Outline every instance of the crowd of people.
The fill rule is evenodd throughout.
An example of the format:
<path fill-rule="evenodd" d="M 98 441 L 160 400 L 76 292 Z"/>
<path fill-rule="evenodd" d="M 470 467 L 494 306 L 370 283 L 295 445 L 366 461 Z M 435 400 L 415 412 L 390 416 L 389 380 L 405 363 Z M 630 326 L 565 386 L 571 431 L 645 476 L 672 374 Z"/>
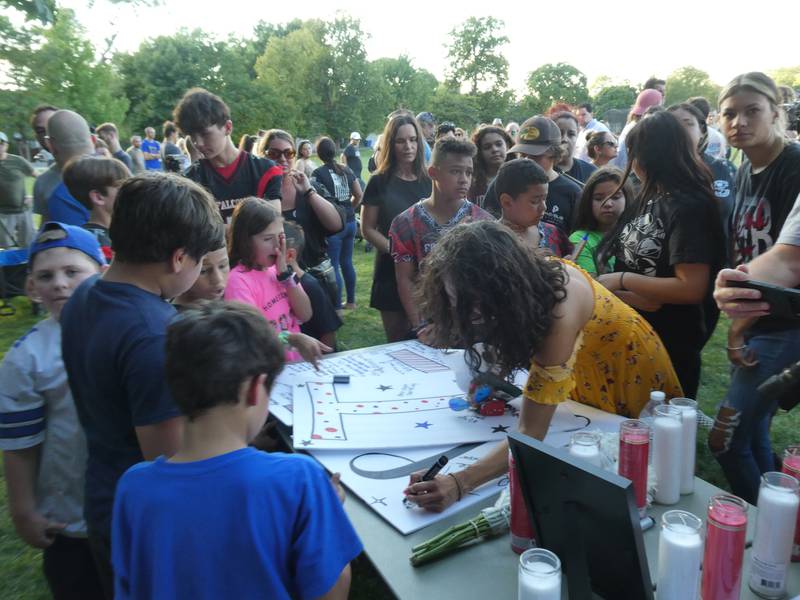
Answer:
<path fill-rule="evenodd" d="M 800 360 L 800 321 L 774 316 L 755 291 L 730 286 L 749 277 L 789 287 L 800 287 L 800 146 L 785 126 L 782 92 L 768 76 L 754 71 L 736 77 L 722 90 L 716 109 L 703 97 L 664 107 L 665 82 L 654 77 L 643 86 L 619 137 L 593 115 L 593 106 L 559 104 L 520 123 L 483 123 L 470 132 L 429 113 L 391 112 L 364 173 L 361 133 L 353 131 L 344 147 L 325 135 L 313 143 L 277 127 L 234 138 L 234 119 L 223 99 L 199 87 L 187 90 L 162 128 L 161 143 L 150 126 L 123 151 L 113 122 L 91 127 L 80 114 L 48 105 L 37 107 L 30 120 L 38 141 L 56 160 L 35 181 L 32 207 L 25 202 L 24 179 L 35 172 L 28 162 L 7 152 L 8 138 L 0 132 L 0 247 L 29 247 L 27 294 L 50 314 L 10 348 L 0 368 L 0 436 L 11 517 L 22 540 L 44 551 L 44 572 L 55 598 L 202 597 L 347 597 L 351 563 L 362 547 L 341 507 L 339 483 L 308 457 L 261 452 L 251 447 L 267 417 L 270 388 L 285 361 L 316 361 L 335 348 L 344 310 L 356 310 L 355 238 L 360 234 L 375 254 L 369 307 L 379 310 L 387 342 L 414 338 L 433 346 L 464 348 L 469 365 L 489 364 L 502 378 L 521 368 L 529 372 L 518 428 L 542 440 L 557 404 L 569 398 L 626 417 L 637 417 L 655 389 L 671 397 L 697 397 L 702 353 L 724 309 L 730 316 L 727 349 L 732 368 L 730 387 L 718 410 L 708 442 L 734 493 L 755 505 L 761 473 L 777 468 L 768 430 L 777 404 L 756 392 L 761 382 Z M 469 468 L 425 482 L 414 476 L 405 493 L 427 510 L 441 510 L 507 469 L 508 445 L 504 444 Z M 31 211 L 41 215 L 43 225 L 35 232 Z M 231 568 L 248 576 L 229 578 Z"/>

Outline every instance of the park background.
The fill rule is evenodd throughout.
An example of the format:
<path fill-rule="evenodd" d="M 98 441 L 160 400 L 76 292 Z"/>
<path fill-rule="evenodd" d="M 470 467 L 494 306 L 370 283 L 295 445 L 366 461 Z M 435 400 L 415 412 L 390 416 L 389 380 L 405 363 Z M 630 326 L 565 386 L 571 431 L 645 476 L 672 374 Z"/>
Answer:
<path fill-rule="evenodd" d="M 329 19 L 287 19 L 283 22 L 257 21 L 246 36 L 175 28 L 170 35 L 146 36 L 134 49 L 117 48 L 119 28 L 97 33 L 95 28 L 87 29 L 78 18 L 87 8 L 76 11 L 56 5 L 54 0 L 0 0 L 0 130 L 14 137 L 11 152 L 34 151 L 29 120 L 32 107 L 44 102 L 78 111 L 93 124 L 111 120 L 119 126 L 123 140 L 171 117 L 172 108 L 188 87 L 201 86 L 222 96 L 231 108 L 236 136 L 278 126 L 306 139 L 326 134 L 343 143 L 354 129 L 366 135 L 381 132 L 387 114 L 398 107 L 429 111 L 468 130 L 497 117 L 518 123 L 558 102 L 594 102 L 596 115 L 629 109 L 646 76 L 659 75 L 667 79 L 667 105 L 698 94 L 713 100 L 724 81 L 715 81 L 706 71 L 688 64 L 665 71 L 641 73 L 636 81 L 596 72 L 591 80 L 575 66 L 559 61 L 543 62 L 512 83 L 505 22 L 493 17 L 465 17 L 438 24 L 444 43 L 445 65 L 437 77 L 410 53 L 376 58 L 366 52 L 370 36 L 358 19 L 341 12 Z M 0 475 L 0 599 L 37 599 L 49 597 L 41 572 L 39 551 L 27 547 L 17 538 L 8 514 L 4 481 Z M 365 253 L 363 243 L 358 243 L 354 257 L 358 275 L 357 310 L 347 311 L 339 337 L 341 349 L 354 349 L 384 342 L 378 312 L 367 308 L 375 254 Z M 725 349 L 727 321 L 723 318 L 703 354 L 703 371 L 698 400 L 705 414 L 713 414 L 730 381 Z M 26 298 L 15 298 L 16 314 L 0 318 L 0 355 L 42 317 L 34 315 Z M 392 596 L 363 557 L 355 565 L 352 599 L 372 599 Z M 800 413 L 780 413 L 773 422 L 773 439 L 778 450 L 797 440 Z M 705 447 L 706 435 L 701 431 L 698 440 L 698 476 L 725 489 L 723 476 Z M 800 65 L 793 66 L 776 54 L 767 70 L 780 83 L 800 88 Z M 159 1 L 97 0 L 90 10 L 154 10 Z M 606 27 L 610 59 L 620 69 L 622 39 Z M 422 28 L 409 30 L 398 21 L 399 30 L 415 44 L 423 44 L 426 34 Z M 364 165 L 372 151 L 362 148 Z M 736 64 L 736 50 L 731 48 L 729 59 Z M 701 44 L 696 56 L 704 58 Z"/>

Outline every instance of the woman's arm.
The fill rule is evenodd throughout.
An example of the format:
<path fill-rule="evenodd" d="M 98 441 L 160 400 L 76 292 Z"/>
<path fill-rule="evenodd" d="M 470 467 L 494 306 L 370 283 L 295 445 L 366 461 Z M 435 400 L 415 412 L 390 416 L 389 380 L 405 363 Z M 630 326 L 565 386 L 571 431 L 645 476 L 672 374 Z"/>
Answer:
<path fill-rule="evenodd" d="M 351 191 L 352 195 L 351 202 L 353 210 L 357 210 L 361 204 L 363 197 L 363 192 L 360 184 L 357 179 L 353 179 L 351 186 Z"/>
<path fill-rule="evenodd" d="M 606 288 L 613 292 L 622 291 L 630 291 L 651 302 L 662 304 L 696 304 L 702 302 L 708 289 L 710 273 L 710 266 L 705 263 L 683 263 L 674 265 L 675 276 L 671 277 L 653 277 L 630 272 L 620 272 L 601 275 L 598 279 Z"/>
<path fill-rule="evenodd" d="M 389 240 L 377 230 L 377 223 L 380 208 L 377 206 L 363 205 L 361 215 L 361 224 L 363 237 L 374 246 L 376 247 L 379 252 L 386 254 L 390 252 Z"/>

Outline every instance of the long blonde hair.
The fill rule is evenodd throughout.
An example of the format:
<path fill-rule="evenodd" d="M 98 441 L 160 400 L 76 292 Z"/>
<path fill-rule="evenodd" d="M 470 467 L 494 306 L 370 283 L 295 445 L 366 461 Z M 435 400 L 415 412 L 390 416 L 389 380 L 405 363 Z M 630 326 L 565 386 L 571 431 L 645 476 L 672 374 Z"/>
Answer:
<path fill-rule="evenodd" d="M 786 122 L 786 113 L 780 105 L 781 95 L 773 79 L 762 72 L 748 72 L 735 77 L 721 90 L 718 100 L 718 108 L 722 105 L 723 101 L 739 93 L 747 91 L 762 95 L 768 100 L 770 107 L 778 116 L 773 127 L 779 137 L 785 138 Z"/>

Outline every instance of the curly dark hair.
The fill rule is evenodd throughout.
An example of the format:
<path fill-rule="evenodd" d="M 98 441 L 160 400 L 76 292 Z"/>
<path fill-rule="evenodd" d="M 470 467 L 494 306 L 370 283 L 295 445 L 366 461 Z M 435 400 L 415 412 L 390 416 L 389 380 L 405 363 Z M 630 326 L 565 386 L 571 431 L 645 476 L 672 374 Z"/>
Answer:
<path fill-rule="evenodd" d="M 527 369 L 551 328 L 553 308 L 566 297 L 567 274 L 561 262 L 548 259 L 524 244 L 511 230 L 495 221 L 478 221 L 458 225 L 443 235 L 423 264 L 417 295 L 422 315 L 432 323 L 432 333 L 436 346 L 466 347 L 472 366 L 479 364 L 480 357 L 474 347 L 479 341 L 492 348 L 496 364 L 505 374 L 519 368 Z M 446 288 L 447 284 L 455 296 L 455 307 Z"/>

